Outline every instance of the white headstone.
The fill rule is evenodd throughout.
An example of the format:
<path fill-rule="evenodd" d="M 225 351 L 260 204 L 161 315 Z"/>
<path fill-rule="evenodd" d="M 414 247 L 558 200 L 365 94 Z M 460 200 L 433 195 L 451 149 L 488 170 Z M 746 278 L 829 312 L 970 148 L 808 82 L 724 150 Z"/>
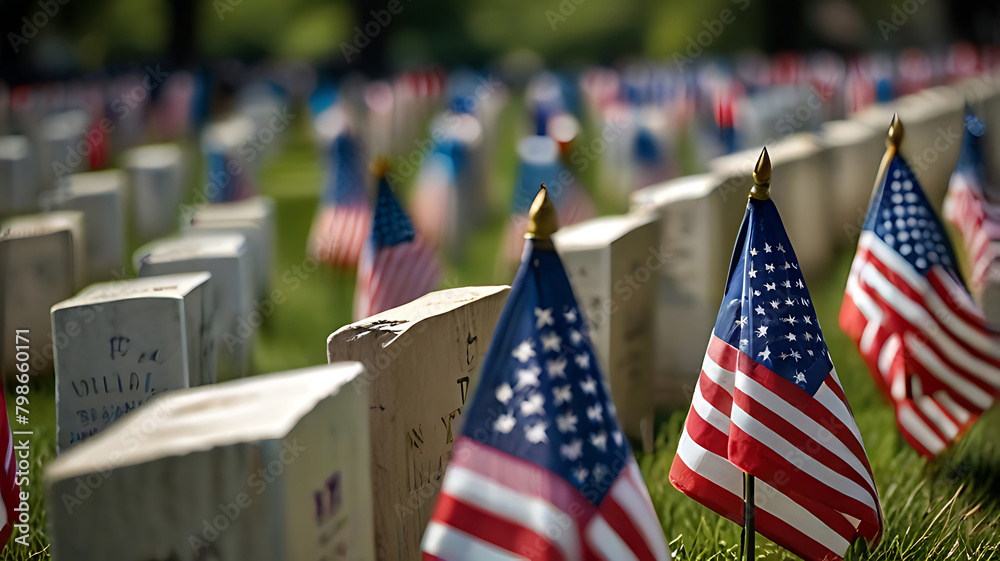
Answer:
<path fill-rule="evenodd" d="M 194 230 L 206 230 L 238 233 L 246 236 L 252 257 L 254 282 L 257 297 L 262 298 L 266 297 L 271 286 L 270 278 L 275 230 L 275 205 L 273 199 L 263 196 L 257 196 L 234 202 L 209 204 L 196 211 L 187 227 Z"/>
<path fill-rule="evenodd" d="M 867 211 L 868 202 L 872 192 L 876 176 L 885 147 L 885 131 L 877 130 L 861 122 L 850 120 L 840 120 L 823 123 L 819 140 L 826 149 L 826 168 L 829 174 L 828 186 L 832 196 L 832 215 L 830 235 L 835 245 L 843 247 L 853 247 L 857 242 Z"/>
<path fill-rule="evenodd" d="M 419 545 L 426 525 L 432 513 L 450 455 L 453 439 L 462 429 L 464 404 L 473 396 L 478 383 L 481 365 L 509 291 L 509 287 L 467 287 L 431 293 L 410 303 L 339 329 L 328 339 L 328 359 L 332 362 L 340 360 L 360 360 L 366 367 L 366 374 L 352 384 L 360 392 L 368 392 L 373 458 L 372 463 L 377 560 L 419 560 L 421 556 Z"/>
<path fill-rule="evenodd" d="M 661 252 L 659 216 L 654 213 L 631 214 L 597 218 L 563 228 L 552 237 L 570 279 L 574 294 L 587 320 L 590 336 L 603 371 L 609 380 L 611 391 L 623 430 L 630 438 L 641 440 L 647 452 L 653 452 L 654 405 L 653 398 L 654 349 L 659 343 L 654 334 L 660 273 L 668 257 Z"/>
<path fill-rule="evenodd" d="M 721 177 L 711 174 L 701 174 L 676 179 L 633 192 L 632 199 L 633 211 L 656 211 L 660 217 L 660 241 L 658 249 L 667 256 L 658 278 L 659 291 L 655 323 L 655 358 L 656 372 L 653 383 L 654 402 L 659 407 L 685 407 L 689 404 L 721 302 L 733 246 L 742 216 L 737 211 L 737 201 L 746 200 L 736 192 L 748 192 L 741 181 L 720 181 Z"/>
<path fill-rule="evenodd" d="M 125 234 L 123 204 L 125 189 L 125 175 L 122 171 L 113 170 L 74 174 L 56 188 L 42 195 L 41 204 L 45 210 L 72 210 L 83 212 L 86 243 L 85 279 L 88 283 L 104 281 L 114 278 L 120 278 L 124 275 L 125 253 Z"/>
<path fill-rule="evenodd" d="M 157 393 L 215 382 L 215 345 L 211 331 L 214 311 L 209 273 L 201 272 L 94 284 L 73 297 L 52 306 L 52 333 L 58 344 L 55 350 L 57 450 L 64 451 L 71 445 L 99 433 L 121 417 L 145 403 Z"/>
<path fill-rule="evenodd" d="M 218 351 L 218 377 L 223 380 L 246 376 L 249 367 L 251 344 L 258 325 L 249 325 L 249 318 L 253 290 L 252 265 L 245 236 L 237 234 L 203 234 L 158 240 L 138 249 L 133 256 L 133 264 L 140 277 L 187 272 L 207 271 L 211 273 L 213 297 L 216 307 L 214 327 L 216 344 Z"/>
<path fill-rule="evenodd" d="M 89 151 L 91 147 L 86 140 L 87 129 L 90 124 L 90 117 L 85 110 L 75 109 L 49 115 L 42 120 L 40 130 L 42 141 L 40 152 L 40 160 L 42 176 L 42 190 L 55 187 L 58 180 L 89 169 Z"/>
<path fill-rule="evenodd" d="M 171 560 L 190 561 L 210 559 L 252 561 L 323 559 L 373 560 L 372 477 L 367 387 L 352 383 L 364 377 L 364 368 L 356 363 L 338 363 L 163 394 L 97 436 L 63 454 L 48 465 L 45 475 L 52 557 L 56 559 L 113 559 L 123 561 Z"/>
<path fill-rule="evenodd" d="M 185 193 L 185 175 L 183 153 L 179 146 L 174 144 L 159 144 L 138 147 L 128 151 L 123 156 L 125 170 L 128 175 L 131 211 L 136 232 L 143 243 L 169 234 L 176 230 L 180 207 Z"/>
<path fill-rule="evenodd" d="M 2 324 L 2 364 L 5 371 L 13 373 L 15 362 L 15 330 L 27 330 L 26 336 L 29 340 L 30 366 L 32 374 L 50 374 L 53 370 L 53 349 L 49 312 L 52 305 L 71 296 L 83 285 L 80 273 L 84 259 L 84 240 L 83 217 L 80 212 L 58 212 L 12 218 L 0 224 L 0 320 Z"/>
<path fill-rule="evenodd" d="M 38 165 L 28 137 L 11 135 L 0 137 L 0 216 L 7 216 L 26 213 L 37 209 L 38 187 Z"/>

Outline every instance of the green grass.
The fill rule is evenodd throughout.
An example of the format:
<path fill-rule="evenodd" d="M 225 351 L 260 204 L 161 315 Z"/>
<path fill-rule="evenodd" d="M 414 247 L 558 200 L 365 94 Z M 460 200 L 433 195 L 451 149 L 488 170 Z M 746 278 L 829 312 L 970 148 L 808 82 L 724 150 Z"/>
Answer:
<path fill-rule="evenodd" d="M 845 251 L 822 283 L 810 287 L 832 356 L 863 435 L 884 508 L 886 523 L 882 546 L 870 553 L 857 543 L 848 559 L 893 560 L 953 559 L 980 560 L 1000 558 L 1000 450 L 993 432 L 1000 424 L 1000 414 L 996 410 L 984 416 L 961 443 L 933 463 L 919 457 L 899 435 L 891 407 L 884 403 L 853 344 L 837 329 L 837 317 L 851 256 Z M 277 241 L 272 275 L 273 289 L 282 291 L 285 299 L 259 329 L 253 351 L 253 373 L 263 373 L 325 363 L 325 338 L 339 327 L 350 322 L 354 277 L 322 267 L 301 277 L 294 272 L 306 262 L 306 239 L 317 204 L 321 173 L 314 148 L 308 136 L 305 112 L 300 111 L 285 151 L 264 166 L 260 179 L 261 190 L 277 201 Z M 740 528 L 672 489 L 667 478 L 686 411 L 662 412 L 658 424 L 656 453 L 638 458 L 668 541 L 678 559 L 697 560 L 738 559 Z M 471 239 L 464 259 L 448 265 L 445 286 L 510 283 L 510 275 L 496 269 L 497 248 L 514 177 L 514 142 L 525 129 L 516 96 L 502 119 L 493 179 L 495 213 Z M 31 547 L 10 543 L 2 558 L 20 560 L 48 558 L 41 475 L 44 465 L 55 456 L 54 386 L 52 381 L 36 380 L 31 387 L 32 460 L 30 477 Z M 625 206 L 612 189 L 597 190 L 597 203 L 603 213 L 620 212 Z M 759 536 L 756 556 L 761 559 L 795 559 Z M 581 179 L 586 186 L 596 184 L 593 165 Z M 8 411 L 13 412 L 12 389 L 7 385 Z M 202 181 L 197 173 L 192 184 Z"/>

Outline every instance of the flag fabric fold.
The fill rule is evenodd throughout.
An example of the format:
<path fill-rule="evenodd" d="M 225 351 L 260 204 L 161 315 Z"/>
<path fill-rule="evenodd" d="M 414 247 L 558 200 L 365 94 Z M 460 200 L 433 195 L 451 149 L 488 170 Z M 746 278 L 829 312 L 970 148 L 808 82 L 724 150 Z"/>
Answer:
<path fill-rule="evenodd" d="M 910 444 L 925 457 L 934 457 L 960 438 L 995 400 L 1000 389 L 1000 332 L 986 320 L 969 295 L 958 272 L 956 258 L 944 228 L 908 164 L 897 154 L 890 162 L 886 174 L 873 197 L 851 269 L 840 314 L 840 327 L 853 339 L 877 383 L 895 406 L 900 431 Z"/>
<path fill-rule="evenodd" d="M 421 542 L 425 560 L 483 560 L 487 559 L 578 560 L 671 559 L 663 533 L 627 439 L 622 434 L 604 376 L 600 370 L 585 325 L 559 257 L 550 245 L 529 240 L 484 363 L 478 388 L 464 416 L 464 427 L 455 444 L 433 515 Z"/>
<path fill-rule="evenodd" d="M 19 504 L 20 498 L 20 489 L 18 483 L 17 459 L 14 448 L 14 441 L 6 409 L 3 387 L 0 387 L 0 409 L 3 415 L 0 424 L 0 450 L 4 451 L 2 467 L 0 474 L 0 518 L 0 552 L 4 549 L 11 536 L 14 524 L 18 522 L 19 513 L 14 510 Z"/>
<path fill-rule="evenodd" d="M 436 253 L 417 235 L 410 219 L 400 205 L 383 173 L 379 179 L 378 191 L 370 234 L 366 242 L 359 261 L 357 284 L 355 290 L 354 317 L 356 321 L 407 303 L 435 289 L 442 279 L 442 269 Z"/>
<path fill-rule="evenodd" d="M 797 260 L 773 201 L 750 199 L 735 248 L 724 296 L 669 477 L 675 488 L 734 522 L 743 524 L 743 472 L 755 476 L 756 531 L 805 559 L 840 560 L 854 539 L 864 538 L 873 546 L 879 542 L 882 529 L 882 511 L 863 441 L 827 350 L 823 335 Z"/>

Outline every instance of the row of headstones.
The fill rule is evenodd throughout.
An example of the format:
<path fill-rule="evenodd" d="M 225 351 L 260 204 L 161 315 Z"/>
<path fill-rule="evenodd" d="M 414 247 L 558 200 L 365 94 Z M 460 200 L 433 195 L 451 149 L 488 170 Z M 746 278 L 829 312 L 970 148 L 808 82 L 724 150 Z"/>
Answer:
<path fill-rule="evenodd" d="M 131 342 L 111 341 L 111 357 L 139 365 L 137 379 L 96 379 L 97 394 L 81 396 L 61 388 L 56 398 L 87 410 L 109 392 L 120 402 L 123 389 L 155 387 L 157 396 L 99 433 L 67 449 L 46 468 L 45 478 L 51 553 L 55 559 L 103 558 L 114 559 L 420 559 L 419 542 L 432 513 L 456 436 L 462 431 L 464 405 L 475 393 L 482 363 L 510 288 L 501 286 L 460 288 L 441 291 L 335 331 L 326 342 L 329 365 L 165 392 L 163 370 L 194 371 L 206 347 L 199 339 L 199 308 L 205 309 L 207 273 L 125 280 L 113 289 L 121 304 L 140 294 L 148 302 L 144 310 L 125 310 L 102 319 L 113 324 L 129 317 Z M 88 336 L 94 370 L 109 370 L 108 345 L 99 335 Z M 103 304 L 102 293 L 95 289 L 81 306 Z M 153 306 L 150 291 L 164 292 Z M 184 341 L 175 341 L 177 331 L 187 335 Z"/>

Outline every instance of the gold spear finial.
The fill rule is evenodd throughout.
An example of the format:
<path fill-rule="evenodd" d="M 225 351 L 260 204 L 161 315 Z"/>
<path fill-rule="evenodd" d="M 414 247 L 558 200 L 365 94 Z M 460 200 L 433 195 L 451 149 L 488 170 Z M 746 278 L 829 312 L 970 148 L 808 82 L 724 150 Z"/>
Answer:
<path fill-rule="evenodd" d="M 389 172 L 390 165 L 389 160 L 384 156 L 379 155 L 371 162 L 370 171 L 376 179 L 380 179 Z"/>
<path fill-rule="evenodd" d="M 544 183 L 542 183 L 539 191 L 532 203 L 529 212 L 529 225 L 524 235 L 525 239 L 531 239 L 536 242 L 551 243 L 551 237 L 558 229 L 558 216 Z"/>
<path fill-rule="evenodd" d="M 769 188 L 771 176 L 771 164 L 766 147 L 764 147 L 755 166 L 753 173 L 754 185 L 751 189 L 749 197 L 759 200 L 768 200 L 770 196 L 769 193 Z"/>
<path fill-rule="evenodd" d="M 897 150 L 900 148 L 904 135 L 904 127 L 898 116 L 898 114 L 894 113 L 887 135 L 886 142 L 887 148 L 891 147 Z"/>

